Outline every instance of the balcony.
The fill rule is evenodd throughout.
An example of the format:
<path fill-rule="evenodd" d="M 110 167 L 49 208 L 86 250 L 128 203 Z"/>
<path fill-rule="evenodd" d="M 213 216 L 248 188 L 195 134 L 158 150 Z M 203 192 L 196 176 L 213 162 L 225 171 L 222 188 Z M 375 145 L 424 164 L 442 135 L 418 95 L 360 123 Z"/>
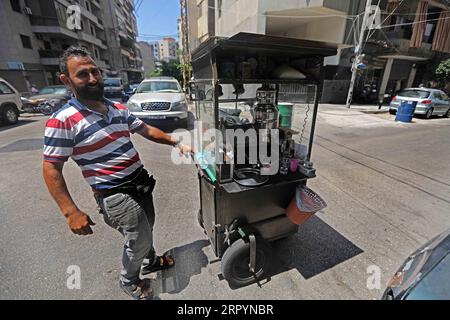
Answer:
<path fill-rule="evenodd" d="M 62 51 L 52 50 L 40 50 L 38 51 L 40 58 L 59 58 L 63 53 Z"/>
<path fill-rule="evenodd" d="M 89 11 L 83 6 L 80 5 L 81 14 L 85 17 L 92 21 L 98 25 L 99 25 L 99 23 L 97 17 Z M 73 3 L 66 0 L 56 0 L 66 7 L 73 5 Z"/>
<path fill-rule="evenodd" d="M 284 1 L 270 1 L 266 2 L 265 8 L 262 8 L 262 12 L 267 15 L 263 24 L 262 32 L 268 35 L 279 36 L 301 39 L 321 41 L 339 44 L 343 43 L 345 39 L 345 33 L 348 20 L 345 18 L 348 10 L 348 1 L 326 1 L 324 0 L 310 1 L 308 6 L 306 1 L 290 0 Z"/>
<path fill-rule="evenodd" d="M 110 67 L 109 63 L 105 62 L 107 61 L 101 60 L 100 59 L 96 61 L 97 66 L 101 69 L 110 69 Z"/>
<path fill-rule="evenodd" d="M 80 32 L 79 35 L 79 40 L 85 41 L 93 44 L 105 50 L 107 49 L 107 45 L 106 47 L 101 40 L 91 35 L 84 32 Z"/>
<path fill-rule="evenodd" d="M 381 56 L 390 56 L 394 55 L 401 56 L 406 59 L 421 60 L 425 60 L 432 59 L 436 52 L 431 50 L 432 45 L 429 43 L 423 42 L 420 48 L 411 48 L 410 45 L 411 31 L 407 29 L 402 30 L 388 31 L 389 32 L 376 31 L 374 35 L 366 46 L 366 51 L 371 54 Z"/>
<path fill-rule="evenodd" d="M 75 32 L 68 29 L 64 25 L 59 22 L 58 18 L 52 17 L 30 16 L 31 29 L 35 33 L 43 34 L 47 34 L 62 37 L 60 36 L 67 37 L 74 39 L 78 39 L 78 34 Z"/>
<path fill-rule="evenodd" d="M 40 61 L 41 64 L 47 66 L 59 66 L 59 58 L 41 58 Z"/>

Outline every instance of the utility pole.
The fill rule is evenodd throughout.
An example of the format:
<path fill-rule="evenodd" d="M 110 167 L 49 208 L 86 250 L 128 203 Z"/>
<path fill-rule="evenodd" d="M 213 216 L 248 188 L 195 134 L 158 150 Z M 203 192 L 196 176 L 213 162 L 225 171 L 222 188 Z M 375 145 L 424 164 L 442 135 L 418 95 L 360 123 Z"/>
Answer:
<path fill-rule="evenodd" d="M 181 17 L 182 40 L 181 38 L 183 48 L 182 51 L 182 60 L 183 82 L 183 88 L 186 90 L 188 86 L 188 83 L 191 77 L 190 62 L 189 38 L 188 19 L 187 4 L 187 0 L 180 0 L 180 6 L 181 10 L 180 19 Z"/>
<path fill-rule="evenodd" d="M 350 108 L 352 102 L 357 73 L 357 66 L 360 61 L 364 43 L 364 38 L 368 20 L 371 10 L 372 0 L 366 0 L 366 6 L 361 28 L 359 40 L 355 47 L 355 58 L 352 64 L 352 76 L 349 89 L 347 101 L 347 108 Z"/>

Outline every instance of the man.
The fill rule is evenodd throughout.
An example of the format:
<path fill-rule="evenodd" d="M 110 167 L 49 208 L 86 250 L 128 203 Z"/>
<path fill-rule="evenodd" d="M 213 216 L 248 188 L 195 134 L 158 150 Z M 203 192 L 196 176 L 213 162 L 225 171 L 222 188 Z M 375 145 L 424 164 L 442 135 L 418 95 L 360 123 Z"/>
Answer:
<path fill-rule="evenodd" d="M 71 89 L 75 97 L 51 117 L 46 124 L 43 171 L 44 178 L 50 193 L 56 201 L 72 232 L 78 235 L 89 235 L 93 233 L 91 228 L 94 224 L 88 215 L 80 210 L 73 201 L 69 193 L 62 173 L 64 163 L 71 157 L 81 169 L 84 177 L 92 188 L 97 203 L 106 223 L 121 232 L 125 239 L 122 261 L 123 267 L 120 278 L 120 287 L 134 299 L 150 299 L 152 295 L 148 283 L 139 279 L 140 270 L 145 274 L 172 267 L 175 261 L 169 255 L 157 256 L 153 248 L 153 226 L 155 217 L 152 196 L 154 180 L 142 166 L 139 156 L 130 139 L 130 133 L 137 133 L 151 141 L 176 147 L 186 156 L 191 151 L 190 147 L 183 145 L 160 130 L 146 124 L 131 114 L 126 107 L 103 98 L 104 88 L 101 73 L 94 61 L 85 49 L 70 47 L 61 58 L 60 67 L 61 71 L 60 80 Z M 143 266 L 144 259 L 149 261 Z"/>

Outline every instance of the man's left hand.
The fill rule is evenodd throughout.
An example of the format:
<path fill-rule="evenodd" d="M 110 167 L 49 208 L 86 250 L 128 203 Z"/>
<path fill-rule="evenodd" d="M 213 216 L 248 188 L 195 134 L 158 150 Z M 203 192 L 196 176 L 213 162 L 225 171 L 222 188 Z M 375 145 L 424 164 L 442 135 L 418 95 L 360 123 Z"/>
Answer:
<path fill-rule="evenodd" d="M 181 154 L 186 155 L 188 156 L 189 154 L 194 153 L 193 147 L 192 149 L 190 146 L 186 145 L 180 143 L 180 145 L 178 147 L 180 151 Z"/>

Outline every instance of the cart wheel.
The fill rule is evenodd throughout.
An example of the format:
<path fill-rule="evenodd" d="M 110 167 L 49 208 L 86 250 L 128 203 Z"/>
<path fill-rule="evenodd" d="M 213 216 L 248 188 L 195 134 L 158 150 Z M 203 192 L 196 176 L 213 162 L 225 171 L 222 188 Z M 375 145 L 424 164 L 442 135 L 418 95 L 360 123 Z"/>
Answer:
<path fill-rule="evenodd" d="M 231 287 L 243 287 L 251 284 L 264 277 L 264 276 L 268 271 L 270 267 L 272 255 L 272 249 L 266 241 L 257 237 L 256 240 L 256 263 L 255 274 L 249 271 L 250 255 L 250 243 L 241 238 L 234 242 L 232 244 L 225 252 L 222 258 L 222 262 L 221 267 L 223 276 L 228 282 Z"/>

